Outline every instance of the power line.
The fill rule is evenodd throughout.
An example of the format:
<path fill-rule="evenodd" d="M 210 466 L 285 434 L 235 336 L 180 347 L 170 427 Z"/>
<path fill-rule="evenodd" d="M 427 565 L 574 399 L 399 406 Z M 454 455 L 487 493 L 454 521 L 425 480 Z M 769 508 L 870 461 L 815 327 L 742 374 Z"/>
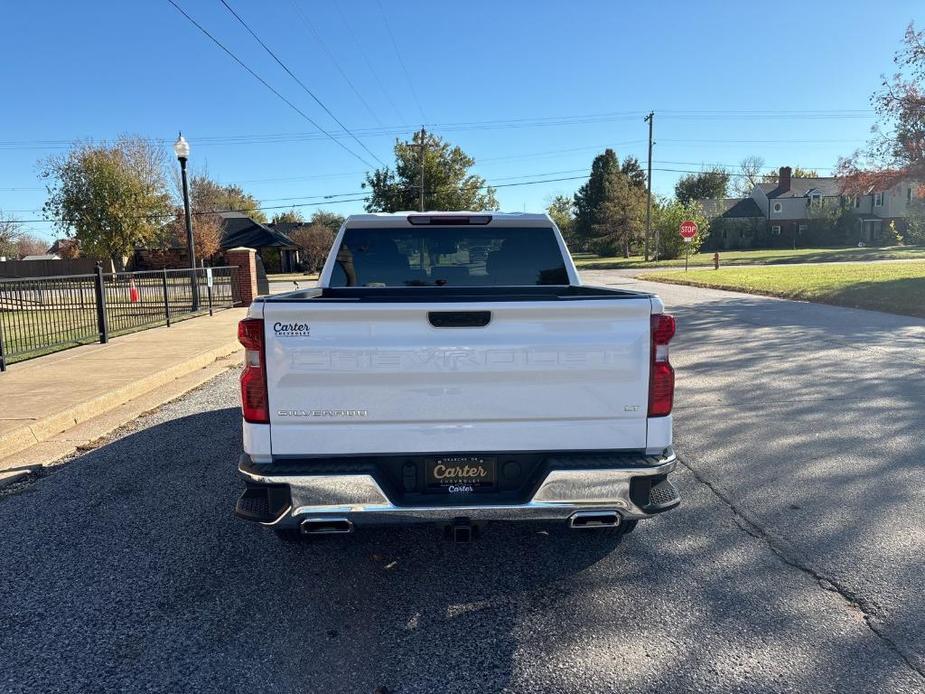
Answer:
<path fill-rule="evenodd" d="M 334 114 L 292 71 L 269 47 L 237 13 L 229 4 L 226 0 L 220 0 L 225 7 L 235 18 L 265 50 L 316 103 L 362 148 L 383 166 L 387 165 L 380 159 L 363 143 L 358 139 L 356 135 L 341 122 Z"/>
<path fill-rule="evenodd" d="M 507 160 L 514 160 L 547 156 L 554 154 L 569 153 L 592 150 L 602 150 L 611 147 L 615 147 L 646 142 L 642 139 L 638 139 L 600 145 L 593 145 L 571 148 L 544 151 L 524 154 L 482 158 L 475 157 L 477 163 Z"/>
<path fill-rule="evenodd" d="M 192 211 L 192 216 L 216 215 L 226 213 L 248 213 L 258 211 L 266 211 L 288 209 L 299 207 L 309 207 L 333 204 L 339 204 L 353 202 L 365 202 L 367 197 L 338 200 L 327 200 L 319 202 L 304 203 L 288 205 L 268 206 L 264 206 L 246 209 L 233 209 L 202 211 Z M 66 221 L 59 219 L 17 219 L 13 220 L 4 220 L 14 223 L 24 224 L 29 223 L 60 223 Z M 136 218 L 149 219 L 166 219 L 173 218 L 175 214 L 164 214 L 162 215 L 140 215 Z"/>
<path fill-rule="evenodd" d="M 653 168 L 653 171 L 669 172 L 674 173 L 680 173 L 697 174 L 704 173 L 704 170 L 688 169 L 660 168 Z M 726 171 L 726 175 L 733 177 L 742 177 L 749 178 L 748 174 Z M 765 174 L 759 174 L 759 176 L 763 176 Z"/>
<path fill-rule="evenodd" d="M 310 18 L 303 13 L 296 0 L 289 0 L 292 6 L 303 25 L 307 28 L 314 38 L 316 42 L 322 49 L 331 61 L 338 72 L 347 84 L 351 90 L 380 128 L 383 124 L 366 100 L 355 86 L 343 69 L 331 50 L 328 47 Z"/>
<path fill-rule="evenodd" d="M 172 5 L 189 21 L 251 75 L 306 120 L 336 144 L 370 168 L 375 167 L 334 137 L 277 90 L 273 87 L 242 61 L 229 49 L 193 18 L 174 0 L 166 0 Z"/>
<path fill-rule="evenodd" d="M 269 211 L 295 208 L 368 201 L 368 196 L 339 199 L 334 199 L 342 196 L 359 195 L 356 192 L 325 195 L 323 201 L 269 206 L 262 206 L 246 209 L 235 209 L 200 211 L 193 211 L 193 216 L 229 213 L 247 213 L 257 211 Z M 541 180 L 496 184 L 487 183 L 474 189 L 478 190 L 528 186 L 549 183 L 589 179 L 589 174 L 543 179 Z M 5 221 L 22 224 L 31 223 L 52 223 L 64 221 L 59 219 L 14 219 Z M 653 167 L 653 171 L 680 173 L 703 173 L 698 170 Z M 141 217 L 149 219 L 173 218 L 173 213 L 164 215 L 147 215 Z M 411 185 L 396 189 L 402 191 L 417 190 L 419 186 Z M 447 190 L 457 186 L 440 186 L 432 190 Z M 744 173 L 730 173 L 729 176 L 748 177 Z"/>
<path fill-rule="evenodd" d="M 692 143 L 709 143 L 713 144 L 720 143 L 755 144 L 783 143 L 792 144 L 823 143 L 856 143 L 863 142 L 863 140 L 853 139 L 785 139 L 781 138 L 777 139 L 712 139 L 662 138 L 661 142 Z"/>
<path fill-rule="evenodd" d="M 246 209 L 234 209 L 199 211 L 191 212 L 195 216 L 229 213 L 245 213 L 257 211 L 267 211 L 300 207 L 319 206 L 329 204 L 338 204 L 350 202 L 364 202 L 368 200 L 368 196 L 338 200 L 330 198 L 359 194 L 356 192 L 327 195 L 325 200 L 318 202 L 268 206 L 262 206 Z M 521 182 L 507 183 L 494 185 L 487 183 L 477 188 L 477 189 L 514 187 L 573 180 L 586 179 L 586 175 Z M 60 219 L 15 219 L 9 221 L 16 223 L 41 223 L 64 222 Z M 173 213 L 160 215 L 141 215 L 140 218 L 153 219 L 168 219 L 174 217 Z M 418 186 L 406 186 L 399 189 L 403 191 L 417 190 Z M 456 186 L 440 186 L 434 190 L 441 190 L 452 188 Z"/>
<path fill-rule="evenodd" d="M 409 85 L 412 96 L 416 104 L 422 119 L 426 121 L 427 119 L 416 91 L 408 70 L 403 60 L 386 14 L 382 5 L 381 0 L 377 0 L 378 7 L 383 18 L 383 22 L 385 26 L 400 66 Z"/>
<path fill-rule="evenodd" d="M 459 132 L 477 130 L 494 130 L 581 125 L 622 120 L 635 120 L 639 115 L 637 111 L 624 111 L 564 116 L 553 116 L 440 123 L 424 123 L 427 128 L 444 132 Z M 199 138 L 198 142 L 203 145 L 284 143 L 320 139 L 327 137 L 340 137 L 344 135 L 312 132 L 296 133 L 263 134 L 214 136 Z M 752 143 L 756 144 L 775 143 L 862 143 L 862 139 L 797 139 L 769 138 L 757 139 L 661 138 L 661 142 L 692 143 Z M 76 138 L 9 141 L 0 141 L 0 149 L 29 148 L 40 149 L 71 146 Z M 420 126 L 412 125 L 393 125 L 376 128 L 354 129 L 352 133 L 366 137 L 403 135 L 413 133 Z M 800 112 L 793 112 L 792 118 L 799 117 Z M 173 140 L 155 140 L 167 144 Z"/>
<path fill-rule="evenodd" d="M 356 51 L 360 55 L 389 104 L 401 121 L 405 120 L 399 108 L 392 99 L 390 94 L 386 89 L 378 73 L 370 61 L 366 52 L 362 44 L 357 38 L 356 34 L 346 17 L 341 7 L 342 2 L 334 2 L 333 4 L 339 15 L 342 23 L 350 36 Z"/>
<path fill-rule="evenodd" d="M 354 191 L 306 196 L 289 196 L 277 198 L 263 198 L 264 202 L 311 200 L 319 199 L 330 200 L 335 198 L 362 195 L 364 191 Z M 591 171 L 587 167 L 573 169 L 541 172 L 492 178 L 496 181 L 509 181 L 519 179 L 553 176 Z M 589 174 L 559 178 L 551 178 L 535 181 L 525 181 L 514 183 L 487 183 L 479 188 L 498 188 L 585 179 Z M 338 174 L 272 179 L 250 179 L 250 181 L 233 181 L 230 185 L 248 182 L 268 182 L 341 177 L 366 173 L 361 171 Z M 704 167 L 731 167 L 739 165 L 693 162 L 677 162 L 658 160 L 653 160 L 653 164 L 685 164 Z M 705 169 L 682 169 L 653 167 L 653 171 L 680 173 L 703 173 Z M 6 209 L 6 213 L 37 212 L 36 208 L 27 209 Z M 730 176 L 747 178 L 746 174 L 730 171 L 725 171 Z M 418 186 L 411 185 L 399 190 L 417 190 Z M 437 190 L 452 188 L 452 186 L 441 186 Z M 641 166 L 647 165 L 648 161 L 640 161 Z M 827 167 L 806 167 L 817 170 Z M 26 222 L 35 220 L 15 220 L 13 221 Z M 277 209 L 260 207 L 259 209 Z M 40 188 L 30 190 L 45 190 Z M 239 210 L 225 210 L 230 212 Z"/>
<path fill-rule="evenodd" d="M 676 161 L 659 160 L 653 160 L 653 163 L 663 164 L 684 165 L 697 166 L 715 168 L 732 168 L 734 169 L 740 167 L 741 163 L 732 164 L 728 164 L 704 162 Z M 801 165 L 801 168 L 815 170 L 830 170 L 834 167 L 829 166 L 807 165 Z"/>

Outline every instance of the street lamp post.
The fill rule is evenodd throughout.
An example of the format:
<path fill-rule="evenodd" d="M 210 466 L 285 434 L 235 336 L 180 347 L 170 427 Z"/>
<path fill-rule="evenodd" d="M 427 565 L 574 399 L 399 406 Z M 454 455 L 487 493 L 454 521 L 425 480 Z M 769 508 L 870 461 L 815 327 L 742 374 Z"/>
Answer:
<path fill-rule="evenodd" d="M 192 308 L 194 312 L 199 310 L 199 297 L 197 271 L 197 266 L 191 217 L 187 171 L 187 162 L 190 150 L 189 144 L 180 133 L 173 147 L 175 153 L 180 163 L 186 227 L 187 245 L 191 271 Z"/>

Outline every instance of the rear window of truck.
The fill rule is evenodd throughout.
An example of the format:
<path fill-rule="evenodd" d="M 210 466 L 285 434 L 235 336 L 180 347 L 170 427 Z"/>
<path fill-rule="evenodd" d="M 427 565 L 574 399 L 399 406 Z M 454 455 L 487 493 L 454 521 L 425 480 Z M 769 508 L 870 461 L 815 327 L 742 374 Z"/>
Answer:
<path fill-rule="evenodd" d="M 428 227 L 424 228 L 374 229 L 347 229 L 338 250 L 330 287 L 499 286 L 568 285 L 569 281 L 563 257 L 552 228 L 470 227 Z"/>

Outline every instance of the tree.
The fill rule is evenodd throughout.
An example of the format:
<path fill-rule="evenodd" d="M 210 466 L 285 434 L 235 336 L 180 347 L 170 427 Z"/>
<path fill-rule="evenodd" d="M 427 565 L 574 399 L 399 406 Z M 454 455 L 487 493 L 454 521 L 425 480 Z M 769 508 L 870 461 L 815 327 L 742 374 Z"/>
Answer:
<path fill-rule="evenodd" d="M 567 244 L 571 244 L 573 239 L 575 223 L 574 212 L 574 204 L 571 197 L 564 195 L 557 195 L 551 199 L 547 208 L 547 212 L 562 234 Z"/>
<path fill-rule="evenodd" d="M 632 180 L 621 172 L 609 173 L 605 180 L 605 189 L 604 200 L 596 212 L 595 223 L 591 226 L 594 237 L 594 246 L 600 255 L 608 255 L 618 251 L 625 257 L 629 257 L 632 245 L 643 237 L 645 230 L 644 222 L 646 207 L 646 196 Z"/>
<path fill-rule="evenodd" d="M 274 214 L 272 221 L 273 224 L 289 223 L 295 223 L 299 224 L 304 223 L 304 218 L 300 210 L 291 209 Z"/>
<path fill-rule="evenodd" d="M 457 146 L 453 146 L 438 136 L 428 132 L 424 141 L 423 167 L 424 175 L 424 208 L 431 210 L 467 210 L 480 211 L 498 209 L 498 204 L 494 189 L 486 185 L 484 178 L 468 172 L 476 161 Z M 370 189 L 371 194 L 365 205 L 368 212 L 390 212 L 419 209 L 421 177 L 421 134 L 416 132 L 412 142 L 395 141 L 395 171 L 388 167 L 367 174 L 363 187 Z"/>
<path fill-rule="evenodd" d="M 596 156 L 593 161 L 588 181 L 582 185 L 574 195 L 574 205 L 575 213 L 574 232 L 577 237 L 585 242 L 589 241 L 593 235 L 592 228 L 596 222 L 595 216 L 597 211 L 604 202 L 605 192 L 605 179 L 612 174 L 619 171 L 619 163 L 615 152 L 608 148 L 602 153 Z"/>
<path fill-rule="evenodd" d="M 27 233 L 20 233 L 16 239 L 16 255 L 20 258 L 31 255 L 41 255 L 46 253 L 48 248 L 48 244 L 36 235 Z"/>
<path fill-rule="evenodd" d="M 80 257 L 80 249 L 78 243 L 72 239 L 59 239 L 55 242 L 57 254 L 63 259 L 75 259 Z"/>
<path fill-rule="evenodd" d="M 741 160 L 739 166 L 740 170 L 740 174 L 737 178 L 735 189 L 738 196 L 745 197 L 751 194 L 757 184 L 762 181 L 762 176 L 761 171 L 765 164 L 764 160 L 760 156 L 754 155 L 749 155 Z"/>
<path fill-rule="evenodd" d="M 791 175 L 792 178 L 817 178 L 818 174 L 816 170 L 797 166 L 792 168 Z M 762 176 L 762 182 L 777 183 L 779 178 L 779 170 L 770 170 Z"/>
<path fill-rule="evenodd" d="M 218 253 L 221 247 L 221 238 L 224 228 L 221 216 L 212 214 L 200 214 L 193 208 L 192 224 L 193 228 L 194 248 L 197 262 L 210 259 Z M 170 248 L 188 248 L 185 219 L 185 211 L 181 206 L 174 209 L 174 218 L 165 227 L 157 242 L 152 246 L 158 246 L 165 251 Z"/>
<path fill-rule="evenodd" d="M 207 171 L 199 171 L 189 176 L 189 189 L 195 252 L 198 261 L 210 259 L 220 251 L 224 224 L 220 212 L 235 211 L 240 212 L 261 223 L 267 223 L 267 217 L 259 208 L 259 201 L 236 184 L 223 185 L 211 178 Z M 182 183 L 179 177 L 175 177 L 175 199 L 174 218 L 165 227 L 159 242 L 160 247 L 165 250 L 170 247 L 186 247 L 185 213 L 182 204 Z M 276 216 L 291 214 L 295 211 L 287 211 Z"/>
<path fill-rule="evenodd" d="M 207 172 L 200 172 L 190 176 L 189 181 L 191 208 L 200 213 L 207 212 L 238 211 L 247 215 L 259 223 L 264 223 L 268 221 L 266 215 L 259 209 L 260 203 L 254 196 L 245 192 L 239 185 L 233 184 L 223 185 L 211 179 Z"/>
<path fill-rule="evenodd" d="M 313 272 L 319 270 L 323 264 L 332 245 L 336 234 L 327 226 L 321 223 L 313 223 L 307 226 L 301 226 L 291 233 L 292 240 L 301 248 L 300 256 L 306 271 Z"/>
<path fill-rule="evenodd" d="M 164 151 L 139 137 L 123 136 L 111 146 L 88 143 L 75 145 L 67 154 L 50 157 L 42 163 L 41 175 L 48 180 L 49 196 L 43 208 L 45 215 L 55 220 L 56 226 L 78 242 L 85 253 L 110 258 L 114 269 L 123 269 L 136 244 L 149 242 L 158 235 L 164 217 L 171 213 L 170 198 L 166 185 Z"/>
<path fill-rule="evenodd" d="M 843 191 L 850 194 L 865 194 L 872 190 L 883 190 L 902 178 L 918 180 L 921 194 L 925 179 L 925 32 L 915 30 L 914 23 L 910 23 L 905 32 L 902 46 L 894 56 L 895 72 L 891 77 L 883 76 L 880 90 L 873 94 L 871 101 L 879 121 L 873 137 L 866 147 L 839 161 L 838 174 L 843 180 Z"/>
<path fill-rule="evenodd" d="M 10 217 L 7 217 L 0 213 L 0 257 L 4 257 L 13 258 L 18 257 L 18 247 L 17 243 L 21 235 L 22 231 L 20 225 Z"/>
<path fill-rule="evenodd" d="M 334 233 L 337 233 L 345 220 L 344 216 L 334 212 L 319 209 L 313 213 L 310 220 L 310 224 L 315 225 L 320 225 L 324 226 Z"/>
<path fill-rule="evenodd" d="M 574 197 L 574 215 L 573 236 L 583 247 L 602 255 L 611 255 L 619 251 L 625 255 L 629 254 L 631 246 L 641 238 L 644 232 L 646 197 L 644 179 L 634 173 L 640 169 L 634 159 L 628 159 L 622 168 L 615 152 L 609 148 L 594 158 L 588 181 L 579 188 Z"/>
<path fill-rule="evenodd" d="M 904 240 L 907 244 L 920 245 L 925 245 L 925 201 L 919 198 L 912 201 L 908 208 L 908 212 L 907 227 Z"/>
<path fill-rule="evenodd" d="M 685 254 L 685 244 L 689 246 L 690 253 L 696 253 L 709 234 L 709 222 L 703 213 L 702 209 L 696 201 L 684 203 L 678 200 L 660 199 L 653 208 L 653 230 L 658 230 L 658 258 L 663 259 L 679 258 Z M 691 220 L 698 224 L 698 234 L 687 244 L 679 234 L 680 224 L 686 220 Z"/>
<path fill-rule="evenodd" d="M 689 174 L 681 178 L 675 186 L 675 193 L 677 200 L 683 204 L 702 199 L 717 199 L 726 197 L 730 176 L 723 168 L 715 168 L 694 174 Z"/>
<path fill-rule="evenodd" d="M 634 157 L 627 157 L 621 166 L 621 172 L 629 178 L 632 184 L 640 188 L 646 189 L 646 174 L 640 166 L 638 160 Z"/>

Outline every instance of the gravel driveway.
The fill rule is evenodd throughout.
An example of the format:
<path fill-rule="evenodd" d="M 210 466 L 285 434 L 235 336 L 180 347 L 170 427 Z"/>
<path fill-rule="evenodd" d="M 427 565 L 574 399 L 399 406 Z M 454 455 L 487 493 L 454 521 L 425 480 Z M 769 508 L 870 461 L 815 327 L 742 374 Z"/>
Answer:
<path fill-rule="evenodd" d="M 555 529 L 495 526 L 473 545 L 450 545 L 433 529 L 377 531 L 292 545 L 230 515 L 240 484 L 233 471 L 240 446 L 235 374 L 228 374 L 128 426 L 115 440 L 0 496 L 0 691 L 415 692 L 683 692 L 925 692 L 925 603 L 922 596 L 925 514 L 922 467 L 925 420 L 925 321 L 682 287 L 658 287 L 680 322 L 672 359 L 679 371 L 676 441 L 684 463 L 675 477 L 685 500 L 679 509 L 645 523 L 623 541 Z M 638 284 L 619 273 L 593 272 L 585 281 Z"/>

